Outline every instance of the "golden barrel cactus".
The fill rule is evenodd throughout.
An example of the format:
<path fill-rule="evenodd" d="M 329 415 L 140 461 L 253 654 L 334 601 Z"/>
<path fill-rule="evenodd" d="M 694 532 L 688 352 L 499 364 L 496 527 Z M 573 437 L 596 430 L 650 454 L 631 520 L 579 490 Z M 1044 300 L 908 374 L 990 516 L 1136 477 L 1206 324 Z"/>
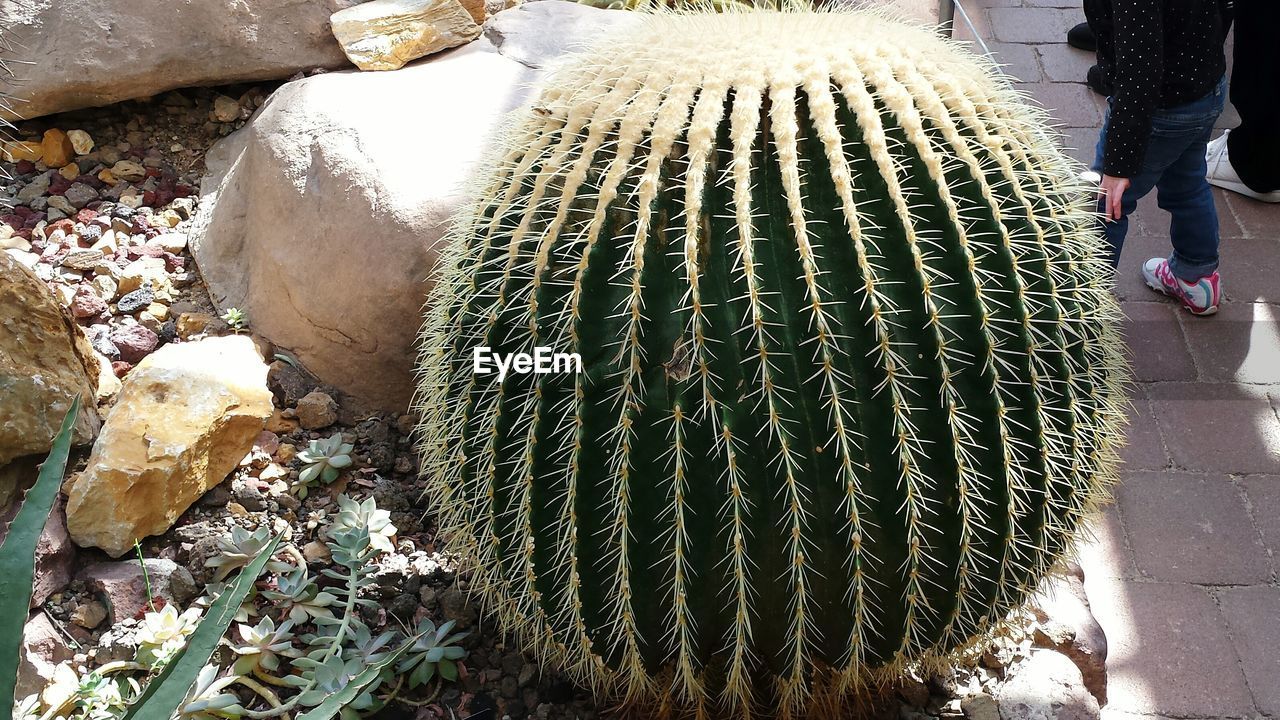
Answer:
<path fill-rule="evenodd" d="M 550 75 L 533 104 L 517 113 L 456 226 L 428 306 L 421 369 L 422 456 L 441 535 L 474 569 L 474 585 L 505 628 L 584 684 L 635 706 L 681 713 L 796 716 L 913 664 L 946 657 L 998 624 L 1065 552 L 1111 479 L 1121 416 L 1121 362 L 1108 269 L 1077 168 L 1056 147 L 1042 113 L 1024 102 L 992 65 L 931 32 L 866 11 L 745 10 L 653 14 L 575 56 Z M 476 372 L 478 350 L 509 358 L 543 349 L 580 355 L 582 372 Z"/>

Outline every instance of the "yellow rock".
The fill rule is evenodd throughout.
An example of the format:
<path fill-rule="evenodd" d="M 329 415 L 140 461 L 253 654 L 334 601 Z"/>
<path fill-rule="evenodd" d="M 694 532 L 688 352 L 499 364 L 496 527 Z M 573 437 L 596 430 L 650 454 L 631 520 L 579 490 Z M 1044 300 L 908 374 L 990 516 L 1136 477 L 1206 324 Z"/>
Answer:
<path fill-rule="evenodd" d="M 42 159 L 46 166 L 53 168 L 61 168 L 70 162 L 74 154 L 74 148 L 67 134 L 59 129 L 55 128 L 46 131 L 43 136 L 42 143 Z"/>
<path fill-rule="evenodd" d="M 120 294 L 124 295 L 140 288 L 144 281 L 150 281 L 152 289 L 158 298 L 162 295 L 169 297 L 172 293 L 172 286 L 165 268 L 165 261 L 161 258 L 143 257 L 135 261 L 131 262 L 122 269 L 118 284 Z"/>
<path fill-rule="evenodd" d="M 72 162 L 67 164 L 59 169 L 59 174 L 63 177 L 69 180 L 73 180 L 80 175 L 80 169 L 77 163 Z"/>
<path fill-rule="evenodd" d="M 335 12 L 331 17 L 332 30 L 347 57 L 361 70 L 395 70 L 414 59 L 468 42 L 479 36 L 481 29 L 469 11 L 457 0 L 374 0 Z"/>
<path fill-rule="evenodd" d="M 10 162 L 15 162 L 26 160 L 34 162 L 41 160 L 43 153 L 43 146 L 41 142 L 27 141 L 19 142 L 8 142 L 4 144 L 2 155 L 4 160 Z"/>
<path fill-rule="evenodd" d="M 7 251 L 0 251 L 0 467 L 19 456 L 46 453 L 73 398 L 80 395 L 81 411 L 76 423 L 74 437 L 77 443 L 86 443 L 92 440 L 100 425 L 95 402 L 99 365 L 89 341 L 46 284 Z"/>
<path fill-rule="evenodd" d="M 117 558 L 132 549 L 133 540 L 165 532 L 194 501 L 225 478 L 252 446 L 272 410 L 272 397 L 266 383 L 267 368 L 249 337 L 227 336 L 165 346 L 148 356 L 129 373 L 84 469 L 70 490 L 67 511 L 67 526 L 73 540 L 82 547 L 98 547 Z"/>
<path fill-rule="evenodd" d="M 76 155 L 83 155 L 87 154 L 93 150 L 95 144 L 91 136 L 84 130 L 75 129 L 67 132 L 68 137 L 71 142 Z"/>
<path fill-rule="evenodd" d="M 97 176 L 100 180 L 109 185 L 115 185 L 118 181 L 109 169 L 104 169 L 99 172 Z"/>

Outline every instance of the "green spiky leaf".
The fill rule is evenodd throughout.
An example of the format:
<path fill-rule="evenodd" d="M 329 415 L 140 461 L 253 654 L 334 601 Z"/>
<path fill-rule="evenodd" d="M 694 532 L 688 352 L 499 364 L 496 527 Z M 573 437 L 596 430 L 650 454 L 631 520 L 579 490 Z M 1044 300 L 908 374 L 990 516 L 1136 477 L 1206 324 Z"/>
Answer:
<path fill-rule="evenodd" d="M 184 648 L 147 687 L 143 694 L 129 709 L 123 720 L 167 720 L 184 702 L 190 689 L 235 618 L 241 603 L 253 588 L 254 583 L 274 552 L 282 536 L 277 534 L 236 577 L 229 586 L 210 606 L 204 618 L 188 639 Z"/>
<path fill-rule="evenodd" d="M 80 399 L 77 395 L 73 400 L 54 439 L 48 456 L 40 468 L 35 484 L 28 492 L 0 547 L 0 717 L 10 717 L 12 713 L 24 624 L 27 619 L 33 584 L 36 546 L 58 494 L 69 454 L 75 422 L 80 409 Z"/>

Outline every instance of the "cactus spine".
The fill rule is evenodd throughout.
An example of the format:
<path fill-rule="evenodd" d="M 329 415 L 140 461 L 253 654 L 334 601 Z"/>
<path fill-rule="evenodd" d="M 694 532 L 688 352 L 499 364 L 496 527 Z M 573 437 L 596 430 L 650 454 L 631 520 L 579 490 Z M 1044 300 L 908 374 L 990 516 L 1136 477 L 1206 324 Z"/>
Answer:
<path fill-rule="evenodd" d="M 762 708 L 790 717 L 921 661 L 945 657 L 997 624 L 1059 559 L 1111 480 L 1119 426 L 1122 372 L 1106 266 L 1076 167 L 1057 150 L 1042 113 L 1023 103 L 994 68 L 925 30 L 866 12 L 759 11 L 654 14 L 556 69 L 533 106 L 516 115 L 472 207 L 460 215 L 428 307 L 419 397 L 424 462 L 441 531 L 475 569 L 474 583 L 507 628 L 584 684 L 634 703 L 703 714 L 719 706 L 744 716 Z M 545 346 L 582 355 L 580 374 L 474 374 L 471 351 L 482 345 L 506 355 Z"/>

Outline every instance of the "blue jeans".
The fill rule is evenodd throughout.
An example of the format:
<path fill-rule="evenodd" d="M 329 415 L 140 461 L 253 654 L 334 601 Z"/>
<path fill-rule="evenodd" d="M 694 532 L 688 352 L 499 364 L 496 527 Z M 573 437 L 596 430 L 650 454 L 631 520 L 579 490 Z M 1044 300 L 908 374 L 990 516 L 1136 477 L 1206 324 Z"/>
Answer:
<path fill-rule="evenodd" d="M 1171 242 L 1173 249 L 1169 261 L 1172 274 L 1191 283 L 1212 273 L 1218 267 L 1218 219 L 1210 187 L 1205 178 L 1207 168 L 1205 154 L 1215 121 L 1223 110 L 1227 92 L 1225 74 L 1216 87 L 1201 99 L 1172 108 L 1156 110 L 1142 167 L 1122 197 L 1122 218 L 1117 221 L 1103 221 L 1103 230 L 1110 244 L 1112 266 L 1117 265 L 1128 227 L 1128 217 L 1139 201 L 1154 188 L 1158 191 L 1158 205 L 1171 214 Z M 1109 97 L 1102 132 L 1097 143 L 1093 171 L 1102 173 L 1106 133 L 1111 117 L 1111 101 Z M 1105 197 L 1099 201 L 1099 212 L 1105 211 Z"/>

